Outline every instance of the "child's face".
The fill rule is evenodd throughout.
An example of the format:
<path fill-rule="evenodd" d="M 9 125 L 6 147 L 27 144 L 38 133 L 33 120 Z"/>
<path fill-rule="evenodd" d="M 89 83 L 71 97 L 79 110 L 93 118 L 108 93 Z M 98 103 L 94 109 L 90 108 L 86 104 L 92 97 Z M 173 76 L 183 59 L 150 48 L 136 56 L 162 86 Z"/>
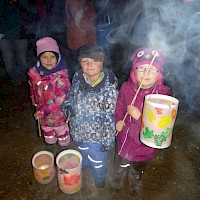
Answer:
<path fill-rule="evenodd" d="M 143 89 L 148 89 L 154 86 L 156 83 L 158 79 L 158 69 L 156 67 L 152 66 L 151 66 L 149 71 L 146 75 L 146 76 L 144 80 L 143 79 L 145 75 L 145 74 L 147 71 L 149 64 L 143 64 L 145 65 L 141 65 L 136 68 L 135 75 L 137 82 L 138 80 L 138 84 L 141 84 L 142 80 L 143 80 L 143 82 L 143 83 L 141 87 Z"/>
<path fill-rule="evenodd" d="M 47 69 L 49 70 L 53 69 L 56 65 L 57 63 L 57 59 L 54 53 L 50 52 L 46 52 L 42 54 L 40 58 L 41 65 Z"/>
<path fill-rule="evenodd" d="M 91 58 L 82 58 L 80 61 L 81 66 L 83 71 L 88 77 L 90 81 L 94 81 L 98 79 L 100 74 L 102 71 L 103 66 L 103 62 L 101 61 L 97 61 Z"/>

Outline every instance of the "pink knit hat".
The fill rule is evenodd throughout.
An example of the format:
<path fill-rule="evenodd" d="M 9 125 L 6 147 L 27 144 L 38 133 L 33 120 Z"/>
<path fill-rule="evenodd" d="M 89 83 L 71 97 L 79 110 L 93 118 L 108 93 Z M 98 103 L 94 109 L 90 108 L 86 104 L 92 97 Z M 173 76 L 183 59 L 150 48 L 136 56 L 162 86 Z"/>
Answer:
<path fill-rule="evenodd" d="M 148 64 L 150 64 L 156 52 L 157 55 L 152 64 L 152 65 L 158 69 L 159 69 L 158 75 L 158 79 L 157 83 L 158 85 L 162 85 L 163 83 L 163 74 L 162 76 L 164 65 L 164 59 L 162 55 L 161 56 L 161 51 L 156 49 L 150 48 L 139 48 L 141 49 L 137 49 L 131 57 L 132 62 L 133 64 L 132 69 L 130 75 L 131 80 L 135 83 L 137 84 L 137 81 L 135 77 L 136 68 L 141 65 Z"/>
<path fill-rule="evenodd" d="M 49 37 L 45 37 L 40 39 L 36 42 L 37 50 L 37 56 L 38 56 L 42 53 L 48 51 L 50 51 L 58 53 L 60 55 L 59 47 L 58 46 L 56 40 L 52 39 L 54 38 Z"/>

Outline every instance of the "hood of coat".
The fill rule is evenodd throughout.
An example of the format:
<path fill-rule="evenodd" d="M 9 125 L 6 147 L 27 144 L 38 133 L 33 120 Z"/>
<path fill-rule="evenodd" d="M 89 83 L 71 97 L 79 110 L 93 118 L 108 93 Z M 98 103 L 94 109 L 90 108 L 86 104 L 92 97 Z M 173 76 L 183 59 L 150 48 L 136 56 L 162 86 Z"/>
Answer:
<path fill-rule="evenodd" d="M 35 68 L 42 78 L 43 77 L 47 75 L 50 75 L 51 74 L 67 68 L 66 62 L 62 59 L 61 59 L 58 64 L 54 68 L 50 70 L 46 69 L 40 65 L 38 65 L 38 63 L 34 65 Z"/>
<path fill-rule="evenodd" d="M 148 94 L 155 93 L 164 94 L 168 95 L 170 94 L 170 90 L 169 87 L 162 84 L 163 85 L 157 85 L 151 88 L 147 89 L 140 89 L 140 92 L 142 92 L 142 91 L 147 94 L 148 92 Z M 132 85 L 134 91 L 136 92 L 139 86 L 135 83 L 133 82 L 131 78 L 130 77 L 127 81 L 128 83 Z"/>
<path fill-rule="evenodd" d="M 99 84 L 94 87 L 92 87 L 84 80 L 83 73 L 82 69 L 81 69 L 78 71 L 80 79 L 80 88 L 81 90 L 85 90 L 100 91 L 103 86 L 104 88 L 105 84 L 113 85 L 117 85 L 118 80 L 117 79 L 113 72 L 107 68 L 103 68 L 102 70 L 104 74 L 104 78 L 103 79 Z"/>

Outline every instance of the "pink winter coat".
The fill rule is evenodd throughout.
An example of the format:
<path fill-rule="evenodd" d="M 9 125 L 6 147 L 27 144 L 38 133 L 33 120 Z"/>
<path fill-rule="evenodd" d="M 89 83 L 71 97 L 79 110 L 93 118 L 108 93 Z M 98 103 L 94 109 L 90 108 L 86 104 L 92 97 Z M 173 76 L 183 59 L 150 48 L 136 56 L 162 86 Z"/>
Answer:
<path fill-rule="evenodd" d="M 41 77 L 39 73 L 34 66 L 29 70 L 28 74 L 30 78 L 30 95 L 32 102 L 33 105 L 36 106 L 36 110 L 40 112 L 40 117 L 42 118 L 41 125 L 46 126 L 59 126 L 63 125 L 66 121 L 67 116 L 65 116 L 65 115 L 61 109 L 61 106 L 65 100 L 66 100 L 68 91 L 70 87 L 70 83 L 67 69 L 63 69 L 47 75 L 43 77 Z"/>
<path fill-rule="evenodd" d="M 125 122 L 126 125 L 121 132 L 119 132 L 117 136 L 118 154 L 121 157 L 125 160 L 131 161 L 134 162 L 140 162 L 148 160 L 155 156 L 156 150 L 156 149 L 147 146 L 141 143 L 139 137 L 140 133 L 141 119 L 142 115 L 138 120 L 133 119 L 130 115 L 127 115 Z M 129 79 L 127 82 L 123 83 L 122 87 L 120 89 L 119 93 L 114 117 L 116 124 L 119 120 L 123 120 L 124 117 L 126 113 L 127 107 L 127 105 L 130 105 L 135 94 L 138 88 L 138 86 Z M 169 95 L 169 87 L 163 85 L 159 85 L 155 87 L 157 88 L 145 89 L 140 89 L 134 105 L 135 106 L 140 110 L 141 114 L 142 112 L 144 99 L 146 95 L 153 93 L 157 93 L 162 94 Z M 127 134 L 127 139 L 126 136 L 126 132 Z"/>

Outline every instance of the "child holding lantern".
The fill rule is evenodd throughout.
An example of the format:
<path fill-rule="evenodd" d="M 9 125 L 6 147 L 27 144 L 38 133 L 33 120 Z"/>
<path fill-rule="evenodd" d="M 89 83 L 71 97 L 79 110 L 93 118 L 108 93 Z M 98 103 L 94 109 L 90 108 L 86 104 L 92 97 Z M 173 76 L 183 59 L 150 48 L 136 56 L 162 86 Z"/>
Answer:
<path fill-rule="evenodd" d="M 135 51 L 131 58 L 132 62 L 132 68 L 128 82 L 124 82 L 119 92 L 114 118 L 115 118 L 117 134 L 116 138 L 117 144 L 117 154 L 115 160 L 115 174 L 113 183 L 111 185 L 111 189 L 114 191 L 119 191 L 123 183 L 124 178 L 128 173 L 129 190 L 130 194 L 137 194 L 139 187 L 139 181 L 141 178 L 141 174 L 146 161 L 154 157 L 156 152 L 156 149 L 147 146 L 141 143 L 139 139 L 141 121 L 144 99 L 146 95 L 156 93 L 168 95 L 170 94 L 169 87 L 163 85 L 163 77 L 164 59 L 160 52 L 156 50 L 149 48 L 142 48 Z"/>
<path fill-rule="evenodd" d="M 38 60 L 36 64 L 29 70 L 28 74 L 30 78 L 30 95 L 33 105 L 36 106 L 36 111 L 34 114 L 35 119 L 40 121 L 41 125 L 41 129 L 43 133 L 45 139 L 46 145 L 45 149 L 54 152 L 55 150 L 55 145 L 58 140 L 60 151 L 70 144 L 70 140 L 68 124 L 66 123 L 67 117 L 62 111 L 61 106 L 67 97 L 67 93 L 70 87 L 70 81 L 68 76 L 68 72 L 65 62 L 62 58 L 57 43 L 53 38 L 49 37 L 45 37 L 40 39 L 36 43 Z"/>
<path fill-rule="evenodd" d="M 78 59 L 82 68 L 76 72 L 73 78 L 71 87 L 68 95 L 68 99 L 63 103 L 63 110 L 68 116 L 71 112 L 69 123 L 70 123 L 70 134 L 80 150 L 83 158 L 83 167 L 90 167 L 92 176 L 94 177 L 96 188 L 103 188 L 105 183 L 105 178 L 107 174 L 107 163 L 108 155 L 107 150 L 114 146 L 115 140 L 115 132 L 116 134 L 114 119 L 114 112 L 118 93 L 117 88 L 117 77 L 108 69 L 103 67 L 105 56 L 102 47 L 95 45 L 85 45 L 80 48 Z"/>

